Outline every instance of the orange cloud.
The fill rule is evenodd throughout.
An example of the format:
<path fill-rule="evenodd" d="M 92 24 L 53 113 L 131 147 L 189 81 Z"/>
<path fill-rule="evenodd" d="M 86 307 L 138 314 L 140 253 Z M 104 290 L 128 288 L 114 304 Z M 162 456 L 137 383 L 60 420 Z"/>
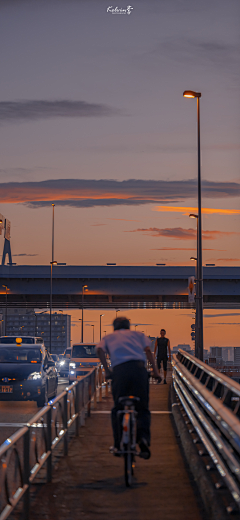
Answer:
<path fill-rule="evenodd" d="M 238 258 L 220 258 L 216 260 L 218 261 L 222 261 L 226 262 L 224 261 L 231 262 L 240 261 L 240 259 Z"/>
<path fill-rule="evenodd" d="M 194 249 L 192 248 L 174 248 L 165 247 L 161 248 L 149 249 L 152 251 L 191 251 Z M 219 251 L 223 252 L 228 250 L 211 249 L 207 248 L 203 248 L 203 251 Z"/>
<path fill-rule="evenodd" d="M 184 240 L 189 240 L 196 239 L 196 230 L 192 228 L 186 229 L 180 227 L 176 228 L 168 228 L 162 229 L 154 227 L 154 228 L 140 228 L 133 230 L 124 232 L 141 232 L 144 234 L 154 237 L 158 237 L 162 236 L 164 237 L 177 239 Z M 202 235 L 203 239 L 208 240 L 213 240 L 222 237 L 232 235 L 239 235 L 240 233 L 236 232 L 227 232 L 215 230 L 211 231 L 207 230 L 203 230 Z"/>
<path fill-rule="evenodd" d="M 121 221 L 132 222 L 141 222 L 138 220 L 127 219 L 113 218 L 107 218 L 107 220 Z"/>
<path fill-rule="evenodd" d="M 183 214 L 183 215 L 187 215 L 191 213 L 193 213 L 197 214 L 198 212 L 198 208 L 194 207 L 186 207 L 164 206 L 156 206 L 153 210 L 153 211 L 166 212 L 179 212 Z M 240 210 L 232 209 L 224 209 L 206 208 L 202 208 L 202 213 L 205 214 L 216 214 L 229 215 L 240 214 Z"/>
<path fill-rule="evenodd" d="M 192 179 L 175 181 L 169 181 L 134 179 L 119 181 L 108 179 L 54 179 L 37 182 L 16 182 L 0 183 L 1 199 L 1 203 L 24 203 L 31 207 L 44 207 L 49 205 L 49 202 L 64 206 L 79 207 L 108 206 L 151 204 L 161 204 L 174 203 L 191 199 L 196 195 L 196 180 Z M 203 180 L 202 184 L 203 196 L 209 198 L 237 197 L 240 193 L 240 184 L 232 182 L 215 182 Z M 160 206 L 160 211 L 171 211 L 174 206 Z M 186 213 L 187 210 L 195 211 L 197 208 L 182 208 Z M 225 212 L 229 210 L 217 210 L 223 212 Z M 179 207 L 175 211 L 180 211 Z"/>

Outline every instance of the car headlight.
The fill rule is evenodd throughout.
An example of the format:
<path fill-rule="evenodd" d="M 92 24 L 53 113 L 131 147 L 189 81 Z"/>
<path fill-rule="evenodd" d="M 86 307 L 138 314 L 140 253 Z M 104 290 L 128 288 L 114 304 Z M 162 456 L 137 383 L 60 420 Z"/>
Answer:
<path fill-rule="evenodd" d="M 65 363 L 65 361 L 60 361 L 60 366 L 64 365 Z"/>
<path fill-rule="evenodd" d="M 69 368 L 71 369 L 75 369 L 76 367 L 76 363 L 69 363 Z"/>
<path fill-rule="evenodd" d="M 41 377 L 41 373 L 37 372 L 34 372 L 30 374 L 27 379 L 30 380 L 34 380 L 41 379 L 42 375 Z"/>

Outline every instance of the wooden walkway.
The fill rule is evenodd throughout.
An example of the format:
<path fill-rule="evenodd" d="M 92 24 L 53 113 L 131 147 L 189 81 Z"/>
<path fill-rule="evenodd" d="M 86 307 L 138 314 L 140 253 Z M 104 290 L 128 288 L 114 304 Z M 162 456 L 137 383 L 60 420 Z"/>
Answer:
<path fill-rule="evenodd" d="M 40 488 L 32 505 L 31 518 L 38 520 L 107 520 L 203 520 L 203 512 L 200 512 L 199 500 L 196 496 L 183 460 L 173 426 L 173 420 L 169 406 L 169 391 L 171 381 L 169 377 L 167 385 L 150 385 L 150 408 L 152 412 L 152 434 L 151 457 L 148 461 L 137 458 L 134 488 L 125 488 L 123 469 L 123 460 L 112 456 L 109 452 L 109 447 L 112 443 L 110 412 L 112 401 L 110 396 L 104 399 L 93 412 L 91 418 L 86 419 L 86 425 L 80 429 L 80 437 L 73 440 L 70 445 L 68 457 L 62 458 L 53 473 L 53 482 Z"/>

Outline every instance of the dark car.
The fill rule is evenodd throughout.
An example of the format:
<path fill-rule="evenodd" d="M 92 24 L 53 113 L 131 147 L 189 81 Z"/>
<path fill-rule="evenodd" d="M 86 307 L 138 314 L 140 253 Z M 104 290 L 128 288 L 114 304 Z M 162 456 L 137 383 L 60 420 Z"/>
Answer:
<path fill-rule="evenodd" d="M 68 377 L 69 373 L 69 366 L 70 358 L 63 355 L 59 355 L 59 358 L 58 371 L 60 375 L 60 376 L 67 377 Z"/>
<path fill-rule="evenodd" d="M 50 397 L 55 397 L 57 394 L 57 387 L 58 381 L 57 372 L 54 361 L 43 345 L 32 344 L 28 343 L 22 343 L 21 339 L 16 338 L 15 343 L 0 343 L 0 401 L 13 401 L 36 400 L 38 407 L 43 407 Z"/>

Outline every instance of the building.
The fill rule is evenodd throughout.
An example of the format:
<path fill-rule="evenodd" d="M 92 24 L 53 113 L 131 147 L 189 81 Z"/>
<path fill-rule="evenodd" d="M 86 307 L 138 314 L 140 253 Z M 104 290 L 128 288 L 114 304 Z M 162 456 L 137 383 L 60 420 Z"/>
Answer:
<path fill-rule="evenodd" d="M 222 347 L 222 356 L 224 363 L 234 363 L 234 347 Z"/>
<path fill-rule="evenodd" d="M 188 353 L 188 354 L 195 355 L 195 351 L 192 349 L 191 348 L 189 344 L 179 344 L 176 346 L 172 347 L 172 353 L 177 353 L 179 349 L 181 349 Z"/>
<path fill-rule="evenodd" d="M 210 360 L 215 360 L 216 365 L 221 365 L 223 364 L 222 351 L 222 347 L 218 347 L 214 346 L 215 347 L 210 347 L 210 351 L 209 361 L 210 365 L 212 363 L 212 364 L 214 363 L 213 361 L 211 362 Z"/>
<path fill-rule="evenodd" d="M 234 347 L 234 365 L 240 365 L 240 347 Z"/>
<path fill-rule="evenodd" d="M 43 338 L 45 346 L 49 349 L 50 347 L 50 320 L 49 311 L 37 312 L 33 310 L 23 309 L 8 309 L 6 322 L 2 328 L 2 330 L 6 330 L 5 335 L 12 336 L 37 336 Z M 54 312 L 52 315 L 52 346 L 51 351 L 58 354 L 63 353 L 71 344 L 71 315 Z"/>

